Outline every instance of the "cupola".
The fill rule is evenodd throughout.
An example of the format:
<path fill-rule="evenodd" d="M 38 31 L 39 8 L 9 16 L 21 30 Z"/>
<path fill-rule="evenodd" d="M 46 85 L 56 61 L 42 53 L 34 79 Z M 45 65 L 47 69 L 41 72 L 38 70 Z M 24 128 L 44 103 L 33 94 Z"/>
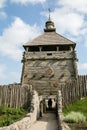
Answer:
<path fill-rule="evenodd" d="M 55 23 L 51 21 L 50 14 L 50 8 L 49 11 L 49 18 L 47 22 L 45 23 L 45 27 L 44 32 L 52 32 L 56 30 L 54 24 Z"/>

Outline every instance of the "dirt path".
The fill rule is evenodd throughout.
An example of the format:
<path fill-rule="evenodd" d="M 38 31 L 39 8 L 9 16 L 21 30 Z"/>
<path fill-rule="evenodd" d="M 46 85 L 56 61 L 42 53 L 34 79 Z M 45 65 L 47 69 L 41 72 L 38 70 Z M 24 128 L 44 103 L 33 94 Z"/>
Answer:
<path fill-rule="evenodd" d="M 54 113 L 47 113 L 45 114 L 44 114 L 42 118 L 33 124 L 33 126 L 30 126 L 32 127 L 28 130 L 58 130 L 57 126 L 57 122 L 56 117 Z"/>

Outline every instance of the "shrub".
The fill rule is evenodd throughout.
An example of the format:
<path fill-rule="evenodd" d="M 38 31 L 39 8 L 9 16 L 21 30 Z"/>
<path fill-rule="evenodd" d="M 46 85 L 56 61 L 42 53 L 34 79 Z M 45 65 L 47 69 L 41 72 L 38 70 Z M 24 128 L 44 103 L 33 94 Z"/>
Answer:
<path fill-rule="evenodd" d="M 69 113 L 64 117 L 64 121 L 68 123 L 76 123 L 85 122 L 86 121 L 86 117 L 81 113 L 79 112 L 75 112 L 73 111 Z"/>
<path fill-rule="evenodd" d="M 6 106 L 0 106 L 0 127 L 5 126 L 7 126 L 13 123 L 14 122 L 15 122 L 24 117 L 28 111 L 23 109 L 7 108 Z"/>

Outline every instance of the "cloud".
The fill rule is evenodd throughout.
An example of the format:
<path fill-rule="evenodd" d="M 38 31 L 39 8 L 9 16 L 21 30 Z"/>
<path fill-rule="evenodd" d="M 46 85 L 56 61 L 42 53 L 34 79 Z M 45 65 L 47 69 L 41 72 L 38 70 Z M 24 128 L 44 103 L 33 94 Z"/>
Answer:
<path fill-rule="evenodd" d="M 0 0 L 0 8 L 3 8 L 4 7 L 7 0 Z"/>
<path fill-rule="evenodd" d="M 16 17 L 11 25 L 3 31 L 3 33 L 0 37 L 0 43 L 2 43 L 2 46 L 0 48 L 0 53 L 5 56 L 7 56 L 13 59 L 17 60 L 21 59 L 22 53 L 21 46 L 26 42 L 29 40 L 33 39 L 35 37 L 39 34 L 39 28 L 35 25 L 31 26 L 25 23 L 18 17 Z"/>
<path fill-rule="evenodd" d="M 55 24 L 58 32 L 64 34 L 68 33 L 69 34 L 73 36 L 78 36 L 83 34 L 80 33 L 84 31 L 82 30 L 85 28 L 87 28 L 86 15 L 84 12 L 80 12 L 75 10 L 75 8 L 78 9 L 78 6 L 79 0 L 76 1 L 76 2 L 68 0 L 56 0 L 58 1 L 58 5 L 57 3 L 56 7 L 52 13 L 51 11 L 51 17 Z M 87 3 L 87 1 L 83 0 L 83 1 L 81 0 L 79 6 L 80 8 L 81 4 L 84 9 L 85 7 L 85 3 Z M 41 14 L 44 14 L 47 18 L 48 16 L 48 12 L 46 13 L 47 12 L 43 13 Z M 74 4 L 76 4 L 76 6 L 74 9 Z M 87 14 L 87 11 L 86 12 Z"/>
<path fill-rule="evenodd" d="M 54 11 L 51 12 L 51 17 L 52 21 L 54 21 L 57 32 L 64 35 L 69 38 L 73 40 L 73 38 L 75 42 L 80 41 L 78 42 L 83 41 L 84 41 L 84 42 L 83 45 L 87 46 L 87 42 L 86 43 L 85 41 L 87 41 L 87 20 L 86 22 L 87 17 L 86 19 L 87 15 L 87 0 L 77 0 L 74 2 L 75 1 L 65 0 L 57 0 L 56 9 L 55 7 Z M 43 12 L 42 15 L 43 15 L 47 17 L 48 17 L 48 12 Z"/>
<path fill-rule="evenodd" d="M 61 8 L 57 9 L 56 8 L 52 14 L 52 18 L 54 21 L 57 28 L 58 32 L 63 33 L 63 34 L 67 32 L 75 36 L 78 36 L 82 27 L 83 26 L 85 21 L 84 20 L 84 16 L 77 13 L 71 12 L 68 10 L 64 8 L 59 9 Z"/>
<path fill-rule="evenodd" d="M 74 9 L 72 10 L 76 11 L 83 13 L 86 13 L 87 15 L 87 0 L 75 0 L 77 1 L 70 0 L 72 1 L 68 0 L 58 0 L 58 5 L 62 6 L 66 6 L 65 7 L 70 9 L 70 10 Z"/>
<path fill-rule="evenodd" d="M 75 1 L 65 0 L 58 0 L 57 8 L 54 10 L 53 14 L 52 14 L 56 24 L 57 24 L 58 29 L 63 33 L 67 33 L 67 32 L 74 36 L 78 36 L 83 35 L 83 31 L 84 32 L 84 36 L 85 34 L 86 36 L 85 29 L 87 29 L 86 15 L 87 13 L 87 0 L 77 0 L 74 2 Z"/>
<path fill-rule="evenodd" d="M 45 2 L 47 0 L 9 0 L 14 3 L 19 3 L 25 5 L 30 3 L 33 4 L 41 3 L 41 4 Z"/>

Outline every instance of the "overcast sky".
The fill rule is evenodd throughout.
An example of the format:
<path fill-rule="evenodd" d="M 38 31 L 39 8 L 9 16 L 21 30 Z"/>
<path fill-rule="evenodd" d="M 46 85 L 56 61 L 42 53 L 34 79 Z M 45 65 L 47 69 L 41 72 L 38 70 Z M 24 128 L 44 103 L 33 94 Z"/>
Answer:
<path fill-rule="evenodd" d="M 77 43 L 76 47 L 76 51 L 78 59 L 78 72 L 81 76 L 82 74 L 86 75 L 87 73 L 87 0 L 36 0 L 0 0 L 0 84 L 7 84 L 16 82 L 20 82 L 22 69 L 22 64 L 21 62 L 24 49 L 22 48 L 23 44 L 31 40 L 39 35 L 43 33 L 43 30 L 45 26 L 45 22 L 48 20 L 48 8 L 52 9 L 51 10 L 51 17 L 52 21 L 54 21 L 57 33 L 58 33 L 72 40 Z"/>

